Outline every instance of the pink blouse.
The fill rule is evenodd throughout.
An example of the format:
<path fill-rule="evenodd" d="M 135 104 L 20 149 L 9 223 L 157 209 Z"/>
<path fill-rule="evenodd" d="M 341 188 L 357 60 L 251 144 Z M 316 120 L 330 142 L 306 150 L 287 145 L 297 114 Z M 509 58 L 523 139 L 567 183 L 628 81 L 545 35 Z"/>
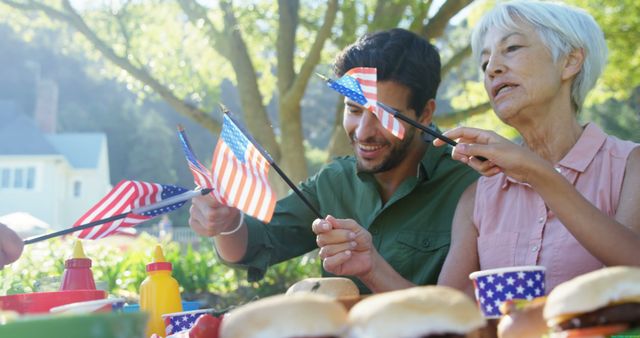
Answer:
<path fill-rule="evenodd" d="M 502 174 L 491 177 L 481 177 L 477 184 L 473 220 L 479 234 L 477 241 L 480 265 L 481 270 L 488 269 L 524 265 L 541 265 L 546 267 L 546 289 L 547 293 L 560 283 L 577 276 L 604 266 L 581 245 L 549 209 L 539 195 L 527 184 L 516 181 Z M 610 217 L 614 217 L 618 205 L 627 159 L 630 153 L 638 144 L 606 135 L 597 125 L 590 123 L 585 128 L 578 141 L 565 157 L 556 166 L 556 170 L 562 174 L 584 197 Z"/>

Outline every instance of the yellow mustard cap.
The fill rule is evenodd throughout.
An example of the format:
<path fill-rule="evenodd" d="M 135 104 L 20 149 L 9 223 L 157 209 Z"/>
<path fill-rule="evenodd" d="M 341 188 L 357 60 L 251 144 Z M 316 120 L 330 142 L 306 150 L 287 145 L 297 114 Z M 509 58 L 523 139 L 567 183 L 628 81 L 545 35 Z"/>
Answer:
<path fill-rule="evenodd" d="M 73 250 L 73 257 L 71 257 L 75 259 L 80 258 L 88 258 L 85 254 L 82 243 L 78 238 L 75 242 Z"/>
<path fill-rule="evenodd" d="M 155 248 L 153 258 L 153 262 L 166 262 L 166 260 L 164 256 L 162 248 L 160 244 L 157 244 Z"/>

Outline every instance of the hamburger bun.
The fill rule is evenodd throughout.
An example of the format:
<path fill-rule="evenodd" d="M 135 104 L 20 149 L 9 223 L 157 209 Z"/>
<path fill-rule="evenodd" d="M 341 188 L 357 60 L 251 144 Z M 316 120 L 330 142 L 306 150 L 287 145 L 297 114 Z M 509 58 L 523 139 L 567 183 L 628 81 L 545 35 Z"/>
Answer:
<path fill-rule="evenodd" d="M 548 295 L 543 314 L 548 326 L 555 332 L 561 332 L 587 330 L 594 332 L 597 328 L 607 326 L 609 331 L 616 333 L 614 326 L 621 326 L 632 327 L 640 322 L 640 268 L 619 266 L 600 269 L 577 277 L 559 285 Z"/>
<path fill-rule="evenodd" d="M 440 286 L 420 286 L 407 289 L 372 295 L 355 304 L 349 313 L 349 321 L 350 327 L 349 338 L 364 338 L 425 337 L 431 335 L 445 335 L 450 334 L 465 335 L 485 326 L 485 320 L 475 303 L 462 292 L 448 287 Z"/>
<path fill-rule="evenodd" d="M 326 296 L 307 293 L 301 293 L 293 295 L 278 295 L 265 298 L 243 305 L 226 314 L 222 322 L 220 333 L 220 338 L 277 338 L 310 337 L 340 337 L 345 329 L 347 315 L 347 311 L 342 305 L 331 298 Z"/>
<path fill-rule="evenodd" d="M 346 298 L 359 296 L 359 290 L 353 281 L 347 278 L 339 277 L 331 277 L 327 278 L 308 278 L 300 281 L 292 285 L 286 292 L 287 295 L 303 292 L 308 292 L 325 295 L 334 298 Z"/>

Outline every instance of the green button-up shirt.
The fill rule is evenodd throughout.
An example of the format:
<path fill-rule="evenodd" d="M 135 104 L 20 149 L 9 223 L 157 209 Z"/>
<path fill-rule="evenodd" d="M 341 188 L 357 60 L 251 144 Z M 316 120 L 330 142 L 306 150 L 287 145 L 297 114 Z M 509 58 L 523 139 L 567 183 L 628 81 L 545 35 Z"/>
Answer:
<path fill-rule="evenodd" d="M 382 203 L 375 178 L 370 174 L 357 172 L 355 157 L 337 158 L 298 187 L 322 215 L 331 215 L 337 218 L 352 218 L 371 233 L 374 246 L 392 267 L 406 279 L 418 285 L 435 284 L 449 248 L 452 220 L 458 199 L 465 188 L 477 179 L 477 173 L 465 165 L 450 158 L 451 148 L 429 146 L 417 170 L 417 175 L 406 179 L 386 203 Z M 249 232 L 247 255 L 236 265 L 248 268 L 248 278 L 252 281 L 261 279 L 269 266 L 317 249 L 316 238 L 310 227 L 316 216 L 294 193 L 278 201 L 271 223 L 266 224 L 249 217 L 245 218 Z M 363 293 L 371 293 L 359 280 L 354 279 Z"/>

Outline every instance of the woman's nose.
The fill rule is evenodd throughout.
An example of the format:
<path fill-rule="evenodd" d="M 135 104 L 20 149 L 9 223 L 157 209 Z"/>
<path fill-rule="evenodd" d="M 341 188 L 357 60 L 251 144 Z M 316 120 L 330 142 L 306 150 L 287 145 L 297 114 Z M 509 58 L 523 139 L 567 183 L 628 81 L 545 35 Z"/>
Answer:
<path fill-rule="evenodd" d="M 486 74 L 491 77 L 504 72 L 504 65 L 503 61 L 501 57 L 497 55 L 493 55 L 488 59 L 487 64 L 485 70 L 485 74 Z"/>

